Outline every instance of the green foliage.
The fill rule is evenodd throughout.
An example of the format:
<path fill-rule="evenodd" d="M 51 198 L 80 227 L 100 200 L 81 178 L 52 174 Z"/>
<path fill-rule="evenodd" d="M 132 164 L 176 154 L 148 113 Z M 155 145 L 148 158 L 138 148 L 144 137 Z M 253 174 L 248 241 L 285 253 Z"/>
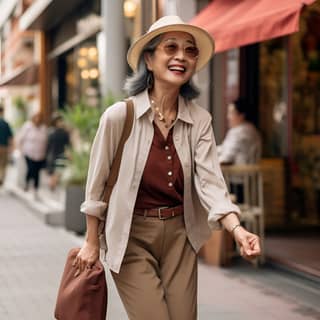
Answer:
<path fill-rule="evenodd" d="M 81 140 L 85 142 L 91 142 L 93 139 L 99 123 L 99 121 L 102 111 L 100 108 L 93 107 L 89 106 L 82 102 L 80 102 L 73 106 L 67 106 L 62 113 L 62 115 L 66 123 L 73 129 L 78 131 Z"/>
<path fill-rule="evenodd" d="M 25 112 L 26 110 L 26 101 L 22 98 L 24 97 L 18 96 L 16 96 L 12 98 L 12 102 L 15 107 L 19 110 Z"/>
<path fill-rule="evenodd" d="M 115 103 L 115 102 L 123 99 L 123 97 L 116 97 L 110 90 L 107 95 L 104 97 L 103 101 L 103 105 L 104 107 L 108 107 Z"/>
<path fill-rule="evenodd" d="M 27 104 L 24 98 L 20 96 L 16 96 L 12 98 L 12 103 L 15 108 L 17 112 L 17 114 L 15 118 L 15 122 L 13 124 L 14 128 L 18 129 L 19 128 L 20 128 L 27 119 Z"/>
<path fill-rule="evenodd" d="M 104 107 L 97 108 L 87 105 L 83 100 L 72 106 L 67 106 L 61 114 L 66 124 L 76 133 L 77 141 L 73 142 L 73 146 L 68 151 L 68 157 L 62 178 L 66 184 L 80 185 L 84 185 L 86 181 L 88 169 L 91 145 L 99 124 L 100 118 L 106 107 L 108 107 L 116 102 L 116 98 L 110 92 L 103 100 Z"/>
<path fill-rule="evenodd" d="M 77 151 L 75 150 L 70 150 L 69 153 L 69 158 L 67 161 L 67 165 L 63 172 L 62 176 L 62 180 L 65 184 L 72 185 L 84 185 L 87 177 L 87 175 L 89 159 L 90 154 L 88 150 Z"/>

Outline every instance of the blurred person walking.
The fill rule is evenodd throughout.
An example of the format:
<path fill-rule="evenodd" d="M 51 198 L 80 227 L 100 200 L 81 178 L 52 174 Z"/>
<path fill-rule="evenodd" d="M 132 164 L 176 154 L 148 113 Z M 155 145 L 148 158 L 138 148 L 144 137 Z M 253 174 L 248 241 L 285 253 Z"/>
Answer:
<path fill-rule="evenodd" d="M 105 234 L 107 245 L 106 263 L 110 270 L 130 320 L 197 320 L 197 252 L 211 234 L 211 230 L 224 226 L 234 237 L 244 257 L 250 259 L 260 254 L 259 238 L 241 226 L 239 220 L 240 209 L 230 200 L 218 161 L 210 114 L 191 100 L 200 94 L 191 82 L 191 77 L 208 62 L 213 53 L 214 46 L 212 38 L 205 30 L 185 23 L 177 16 L 165 16 L 154 23 L 146 34 L 140 37 L 128 50 L 128 61 L 134 72 L 133 76 L 127 79 L 125 87 L 133 102 L 135 115 L 132 131 L 124 147 L 117 183 L 114 187 L 108 204 L 103 201 L 104 188 L 120 138 L 126 116 L 126 103 L 121 101 L 108 108 L 103 115 L 92 147 L 86 189 L 86 198 L 80 209 L 86 214 L 87 230 L 85 241 L 74 263 L 75 275 L 91 267 L 99 257 L 99 227 L 105 222 Z"/>
<path fill-rule="evenodd" d="M 4 110 L 3 106 L 0 105 L 0 187 L 3 183 L 5 178 L 5 173 L 8 161 L 8 158 L 13 146 L 13 135 L 12 130 L 9 124 L 4 119 Z"/>
<path fill-rule="evenodd" d="M 63 166 L 63 162 L 66 158 L 65 153 L 66 148 L 70 145 L 70 135 L 64 124 L 63 119 L 61 115 L 54 115 L 52 122 L 52 128 L 50 128 L 48 138 L 47 149 L 46 166 L 49 177 L 49 186 L 52 191 L 55 189 L 59 181 L 59 176 L 57 172 L 57 168 Z"/>
<path fill-rule="evenodd" d="M 39 178 L 40 170 L 45 167 L 46 152 L 48 136 L 47 127 L 43 122 L 41 113 L 38 112 L 33 115 L 30 120 L 25 123 L 22 127 L 17 137 L 17 144 L 21 152 L 25 159 L 27 167 L 24 190 L 28 191 L 31 182 L 33 181 L 34 185 L 35 197 L 36 199 L 38 196 L 39 182 Z"/>

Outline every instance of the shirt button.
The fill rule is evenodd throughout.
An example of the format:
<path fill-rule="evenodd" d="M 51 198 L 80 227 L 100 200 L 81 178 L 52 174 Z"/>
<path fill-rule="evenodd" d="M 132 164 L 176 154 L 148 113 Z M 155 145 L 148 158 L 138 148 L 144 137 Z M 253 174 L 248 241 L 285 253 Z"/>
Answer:
<path fill-rule="evenodd" d="M 168 184 L 169 187 L 172 187 L 173 185 L 172 181 L 171 183 L 170 181 Z"/>
<path fill-rule="evenodd" d="M 172 171 L 169 171 L 168 174 L 170 176 L 172 176 Z"/>
<path fill-rule="evenodd" d="M 169 160 L 173 159 L 171 158 L 173 157 L 169 155 L 167 158 Z"/>
<path fill-rule="evenodd" d="M 165 150 L 169 150 L 169 146 L 165 146 Z"/>

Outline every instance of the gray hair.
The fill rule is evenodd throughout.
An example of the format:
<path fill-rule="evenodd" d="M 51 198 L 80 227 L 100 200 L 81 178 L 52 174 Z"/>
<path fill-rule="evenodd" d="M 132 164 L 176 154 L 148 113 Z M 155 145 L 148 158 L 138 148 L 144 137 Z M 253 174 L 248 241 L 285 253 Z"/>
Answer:
<path fill-rule="evenodd" d="M 131 76 L 127 76 L 125 82 L 124 89 L 128 96 L 136 95 L 148 88 L 149 89 L 153 87 L 154 78 L 153 77 L 153 73 L 147 69 L 146 63 L 144 59 L 144 53 L 149 52 L 152 56 L 156 48 L 161 40 L 161 34 L 148 42 L 142 51 L 139 60 L 137 71 L 132 74 Z M 180 91 L 181 96 L 188 100 L 191 100 L 198 97 L 200 93 L 198 88 L 190 80 L 181 86 Z"/>

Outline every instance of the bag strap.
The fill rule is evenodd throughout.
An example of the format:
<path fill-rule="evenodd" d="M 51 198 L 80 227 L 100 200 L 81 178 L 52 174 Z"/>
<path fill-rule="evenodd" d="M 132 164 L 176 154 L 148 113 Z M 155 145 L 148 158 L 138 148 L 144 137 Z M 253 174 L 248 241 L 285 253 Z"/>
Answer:
<path fill-rule="evenodd" d="M 125 142 L 126 142 L 131 132 L 133 124 L 134 110 L 133 101 L 130 99 L 126 99 L 126 118 L 123 130 L 117 150 L 113 161 L 111 167 L 109 175 L 105 185 L 103 200 L 104 202 L 108 203 L 114 186 L 116 182 L 118 177 L 121 160 Z"/>

